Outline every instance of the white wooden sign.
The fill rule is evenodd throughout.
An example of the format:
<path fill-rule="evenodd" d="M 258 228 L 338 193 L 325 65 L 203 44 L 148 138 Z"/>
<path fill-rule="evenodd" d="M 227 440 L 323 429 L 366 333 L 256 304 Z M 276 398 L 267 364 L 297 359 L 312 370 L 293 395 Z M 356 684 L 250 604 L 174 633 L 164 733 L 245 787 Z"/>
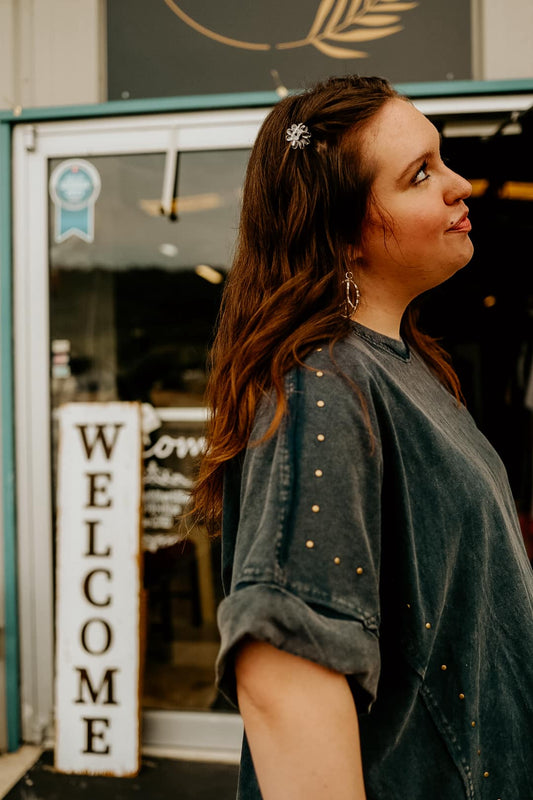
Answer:
<path fill-rule="evenodd" d="M 141 491 L 142 469 L 141 409 L 138 403 L 69 403 L 59 410 L 58 496 L 57 500 L 56 719 L 55 767 L 62 772 L 126 776 L 136 774 L 139 768 L 139 679 L 140 669 L 139 640 L 141 579 Z"/>

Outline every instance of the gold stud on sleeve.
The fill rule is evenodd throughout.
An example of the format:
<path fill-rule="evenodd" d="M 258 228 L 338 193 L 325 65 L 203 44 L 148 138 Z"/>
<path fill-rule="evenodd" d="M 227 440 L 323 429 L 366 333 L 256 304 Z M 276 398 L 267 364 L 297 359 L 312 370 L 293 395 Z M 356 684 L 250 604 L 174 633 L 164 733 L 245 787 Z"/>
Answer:
<path fill-rule="evenodd" d="M 317 477 L 321 477 L 323 476 L 323 472 L 321 469 L 317 469 L 314 471 L 314 475 Z"/>
<path fill-rule="evenodd" d="M 323 347 L 322 349 L 322 347 L 318 347 L 317 349 L 316 347 L 316 352 L 322 352 Z"/>
<path fill-rule="evenodd" d="M 465 697 L 464 693 L 460 693 L 459 695 L 459 699 L 464 701 Z"/>
<path fill-rule="evenodd" d="M 489 772 L 487 771 L 484 772 L 484 777 L 487 778 L 489 777 Z"/>
<path fill-rule="evenodd" d="M 476 726 L 476 722 L 474 721 L 473 722 L 472 720 L 471 725 L 473 728 Z"/>
<path fill-rule="evenodd" d="M 317 370 L 316 375 L 316 377 L 320 378 L 324 376 L 324 372 L 321 370 Z"/>
<path fill-rule="evenodd" d="M 323 442 L 325 439 L 325 435 L 321 433 L 317 435 L 317 440 L 321 442 Z"/>
<path fill-rule="evenodd" d="M 356 573 L 360 575 L 362 574 L 364 570 L 363 569 L 360 565 L 356 570 Z"/>
<path fill-rule="evenodd" d="M 308 549 L 313 549 L 314 547 L 314 541 L 310 540 L 307 540 L 305 544 Z"/>
<path fill-rule="evenodd" d="M 322 408 L 326 405 L 325 404 L 324 400 L 318 400 L 316 404 L 318 406 L 316 407 Z"/>
<path fill-rule="evenodd" d="M 314 504 L 312 507 L 312 511 L 315 513 L 317 513 L 320 511 L 320 507 L 318 504 Z"/>
<path fill-rule="evenodd" d="M 342 560 L 338 557 L 335 557 L 334 559 L 334 563 L 337 565 L 339 565 L 341 561 Z"/>
<path fill-rule="evenodd" d="M 442 664 L 441 666 L 441 670 L 444 671 L 448 670 L 447 669 L 447 665 L 446 664 Z"/>
<path fill-rule="evenodd" d="M 427 630 L 428 629 L 432 629 L 430 628 L 432 627 L 430 622 L 426 622 L 425 626 Z"/>

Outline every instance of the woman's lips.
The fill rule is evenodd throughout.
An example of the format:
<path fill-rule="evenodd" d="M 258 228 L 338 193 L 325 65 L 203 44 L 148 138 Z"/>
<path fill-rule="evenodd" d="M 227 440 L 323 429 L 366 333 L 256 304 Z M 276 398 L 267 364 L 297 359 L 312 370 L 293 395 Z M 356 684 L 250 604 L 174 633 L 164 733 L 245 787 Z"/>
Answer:
<path fill-rule="evenodd" d="M 466 233 L 471 232 L 472 226 L 468 218 L 468 215 L 464 215 L 456 224 L 447 230 L 447 232 L 457 232 Z"/>

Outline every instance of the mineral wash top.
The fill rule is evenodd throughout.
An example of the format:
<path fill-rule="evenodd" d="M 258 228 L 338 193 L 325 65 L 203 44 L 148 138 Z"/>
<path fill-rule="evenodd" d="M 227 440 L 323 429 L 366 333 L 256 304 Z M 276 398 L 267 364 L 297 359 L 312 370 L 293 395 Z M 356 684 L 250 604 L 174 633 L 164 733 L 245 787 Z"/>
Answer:
<path fill-rule="evenodd" d="M 246 635 L 346 674 L 358 710 L 367 800 L 533 800 L 533 581 L 504 467 L 467 412 L 436 379 L 419 356 L 404 344 L 354 324 L 352 334 L 334 348 L 332 361 L 327 343 L 286 376 L 288 410 L 275 435 L 229 463 L 225 478 L 223 522 L 223 579 L 226 596 L 218 613 L 222 641 L 217 667 L 219 687 L 235 703 L 234 652 Z M 238 797 L 244 800 L 261 798 L 248 746 L 244 740 Z M 266 400 L 258 413 L 251 441 L 260 440 L 273 416 L 273 404 Z"/>

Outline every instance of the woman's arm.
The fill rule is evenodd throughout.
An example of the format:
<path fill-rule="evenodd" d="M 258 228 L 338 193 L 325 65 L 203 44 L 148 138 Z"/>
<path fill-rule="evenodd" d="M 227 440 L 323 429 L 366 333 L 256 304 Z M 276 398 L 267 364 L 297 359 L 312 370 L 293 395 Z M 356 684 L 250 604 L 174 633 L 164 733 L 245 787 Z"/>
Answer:
<path fill-rule="evenodd" d="M 365 800 L 357 715 L 353 699 L 345 676 L 302 658 L 284 652 L 264 642 L 248 640 L 240 648 L 236 661 L 238 701 L 263 799 L 265 800 Z"/>

